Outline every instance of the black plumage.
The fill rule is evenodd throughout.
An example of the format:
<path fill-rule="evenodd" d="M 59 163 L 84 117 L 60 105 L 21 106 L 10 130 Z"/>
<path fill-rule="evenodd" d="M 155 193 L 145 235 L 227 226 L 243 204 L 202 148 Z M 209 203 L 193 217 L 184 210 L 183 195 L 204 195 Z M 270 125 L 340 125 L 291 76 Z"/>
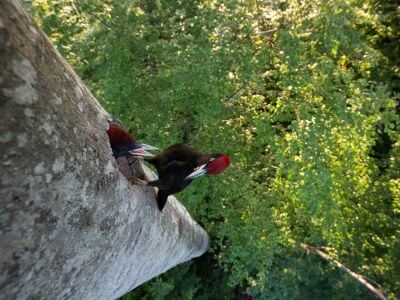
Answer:
<path fill-rule="evenodd" d="M 175 144 L 156 156 L 151 158 L 147 158 L 145 160 L 156 167 L 159 177 L 157 180 L 148 182 L 148 185 L 157 187 L 159 190 L 157 194 L 157 200 L 158 206 L 161 212 L 165 205 L 169 195 L 177 193 L 181 191 L 189 185 L 193 179 L 204 174 L 216 174 L 224 170 L 229 165 L 230 161 L 229 157 L 218 153 L 214 154 L 207 154 L 195 148 L 182 144 Z M 197 169 L 199 174 L 191 176 Z"/>

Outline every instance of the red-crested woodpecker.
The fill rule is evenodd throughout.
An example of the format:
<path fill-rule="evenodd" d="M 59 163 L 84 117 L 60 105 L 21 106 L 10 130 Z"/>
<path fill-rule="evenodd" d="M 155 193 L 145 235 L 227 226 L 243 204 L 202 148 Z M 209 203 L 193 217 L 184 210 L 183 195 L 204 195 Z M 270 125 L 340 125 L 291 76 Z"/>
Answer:
<path fill-rule="evenodd" d="M 117 158 L 123 156 L 129 156 L 144 157 L 155 156 L 146 150 L 153 150 L 158 148 L 148 145 L 139 143 L 133 136 L 123 129 L 121 123 L 117 120 L 111 118 L 108 120 L 109 126 L 107 132 L 114 157 Z"/>
<path fill-rule="evenodd" d="M 158 208 L 162 211 L 169 195 L 179 192 L 185 188 L 196 178 L 205 174 L 215 175 L 225 170 L 231 164 L 231 160 L 228 156 L 219 153 L 209 154 L 204 153 L 197 149 L 183 144 L 175 144 L 160 154 L 154 157 L 145 159 L 145 160 L 156 167 L 159 177 L 157 180 L 148 182 L 148 186 L 154 186 L 158 188 L 157 199 Z"/>

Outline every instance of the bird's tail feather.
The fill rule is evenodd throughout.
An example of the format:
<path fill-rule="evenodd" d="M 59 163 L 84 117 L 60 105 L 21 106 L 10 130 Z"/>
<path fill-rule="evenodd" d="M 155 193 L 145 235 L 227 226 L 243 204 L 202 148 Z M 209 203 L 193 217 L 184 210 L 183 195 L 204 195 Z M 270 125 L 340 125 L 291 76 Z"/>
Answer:
<path fill-rule="evenodd" d="M 159 210 L 162 212 L 163 209 L 165 205 L 168 198 L 169 194 L 162 190 L 158 190 L 157 197 L 157 202 Z"/>

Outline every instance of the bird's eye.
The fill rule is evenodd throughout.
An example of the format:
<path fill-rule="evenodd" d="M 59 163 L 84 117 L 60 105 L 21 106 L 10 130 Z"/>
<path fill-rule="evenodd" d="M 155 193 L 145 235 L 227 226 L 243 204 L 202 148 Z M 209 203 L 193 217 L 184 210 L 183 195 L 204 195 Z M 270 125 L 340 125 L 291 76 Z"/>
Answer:
<path fill-rule="evenodd" d="M 215 160 L 215 158 L 210 158 L 209 162 L 210 161 L 211 162 Z"/>

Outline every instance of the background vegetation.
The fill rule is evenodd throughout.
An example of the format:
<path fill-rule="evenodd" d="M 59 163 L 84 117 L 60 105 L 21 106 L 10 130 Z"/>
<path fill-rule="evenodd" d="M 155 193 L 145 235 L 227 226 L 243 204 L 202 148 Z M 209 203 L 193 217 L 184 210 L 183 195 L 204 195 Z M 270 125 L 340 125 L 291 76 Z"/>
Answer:
<path fill-rule="evenodd" d="M 224 151 L 232 157 L 233 165 L 224 175 L 201 178 L 178 196 L 192 214 L 211 235 L 212 249 L 200 258 L 177 267 L 126 295 L 124 299 L 247 299 L 251 296 L 257 299 L 363 299 L 369 294 L 352 279 L 314 255 L 309 255 L 299 247 L 299 243 L 306 243 L 320 248 L 353 270 L 380 284 L 387 296 L 392 299 L 400 297 L 400 138 L 399 130 L 400 54 L 400 7 L 396 0 L 318 0 L 314 1 L 280 0 L 120 0 L 35 0 L 25 2 L 40 25 L 110 113 L 115 114 L 138 139 L 163 148 L 177 142 L 185 141 L 206 151 Z"/>

